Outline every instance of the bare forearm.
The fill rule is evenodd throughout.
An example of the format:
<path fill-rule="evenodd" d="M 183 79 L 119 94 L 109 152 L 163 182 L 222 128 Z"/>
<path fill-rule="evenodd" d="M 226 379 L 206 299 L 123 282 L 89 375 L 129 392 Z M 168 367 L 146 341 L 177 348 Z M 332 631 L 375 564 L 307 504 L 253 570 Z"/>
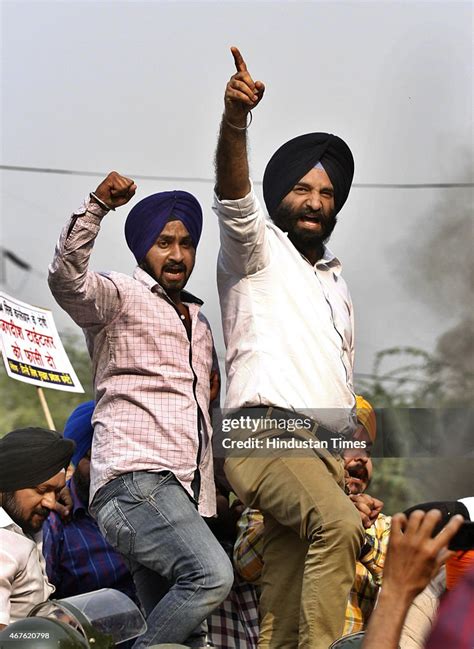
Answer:
<path fill-rule="evenodd" d="M 382 590 L 379 601 L 371 617 L 365 636 L 362 649 L 380 649 L 381 646 L 385 649 L 398 649 L 401 632 L 410 604 L 409 600 L 398 593 L 394 592 L 385 592 Z"/>
<path fill-rule="evenodd" d="M 216 192 L 220 199 L 238 199 L 244 197 L 250 190 L 248 157 L 247 152 L 247 132 L 244 125 L 247 117 L 243 116 L 243 124 L 235 124 L 236 129 L 229 125 L 225 118 L 222 119 L 217 147 L 215 164 L 216 168 Z"/>
<path fill-rule="evenodd" d="M 236 68 L 236 72 L 227 84 L 224 99 L 225 108 L 220 130 L 216 154 L 216 192 L 219 198 L 234 200 L 245 197 L 250 190 L 247 144 L 247 119 L 251 117 L 250 111 L 257 106 L 263 95 L 265 89 L 263 83 L 259 81 L 254 82 L 248 70 L 245 62 L 237 47 L 231 48 Z"/>

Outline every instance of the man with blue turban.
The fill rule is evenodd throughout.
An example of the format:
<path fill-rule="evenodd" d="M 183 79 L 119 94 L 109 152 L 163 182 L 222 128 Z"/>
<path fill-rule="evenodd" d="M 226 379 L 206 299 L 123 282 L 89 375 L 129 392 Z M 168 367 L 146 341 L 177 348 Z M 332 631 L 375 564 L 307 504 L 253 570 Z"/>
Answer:
<path fill-rule="evenodd" d="M 148 631 L 136 641 L 135 649 L 143 649 L 158 643 L 187 642 L 193 646 L 203 646 L 204 628 L 201 623 L 226 596 L 234 580 L 230 562 L 202 518 L 215 515 L 215 495 L 209 409 L 213 342 L 209 325 L 201 310 L 202 302 L 184 289 L 192 272 L 202 227 L 202 211 L 197 199 L 187 192 L 178 190 L 156 193 L 138 202 L 129 213 L 125 226 L 125 239 L 138 264 L 132 277 L 116 272 L 101 273 L 89 271 L 89 258 L 103 218 L 109 211 L 126 204 L 137 191 L 134 181 L 112 171 L 72 216 L 61 233 L 49 274 L 49 285 L 57 301 L 83 329 L 93 366 L 96 405 L 92 420 L 94 431 L 91 456 L 90 509 L 107 541 L 127 558 L 147 620 Z M 161 601 L 164 581 L 169 588 Z"/>
<path fill-rule="evenodd" d="M 49 581 L 56 587 L 55 598 L 60 599 L 105 588 L 115 588 L 135 600 L 135 590 L 131 576 L 122 556 L 108 544 L 88 510 L 90 483 L 90 462 L 93 431 L 91 420 L 95 405 L 95 401 L 88 401 L 77 406 L 67 420 L 63 434 L 64 439 L 71 440 L 75 443 L 75 450 L 71 460 L 75 470 L 67 483 L 72 499 L 72 508 L 70 521 L 64 521 L 56 511 L 51 511 L 43 526 L 43 549 Z"/>
<path fill-rule="evenodd" d="M 306 133 L 284 143 L 270 159 L 263 177 L 263 195 L 270 220 L 260 205 L 249 178 L 247 131 L 252 112 L 264 95 L 264 83 L 253 80 L 238 49 L 232 48 L 236 71 L 226 86 L 224 111 L 216 155 L 216 194 L 214 207 L 219 219 L 221 246 L 218 262 L 218 284 L 227 353 L 227 393 L 224 406 L 232 412 L 235 442 L 248 445 L 248 452 L 228 456 L 225 463 L 225 473 L 243 504 L 263 512 L 265 521 L 259 649 L 299 648 L 304 649 L 325 649 L 342 634 L 347 600 L 364 536 L 360 517 L 344 490 L 344 470 L 340 443 L 350 441 L 356 427 L 353 379 L 353 311 L 349 292 L 341 274 L 341 264 L 326 245 L 350 191 L 354 170 L 352 152 L 340 137 L 325 132 Z"/>

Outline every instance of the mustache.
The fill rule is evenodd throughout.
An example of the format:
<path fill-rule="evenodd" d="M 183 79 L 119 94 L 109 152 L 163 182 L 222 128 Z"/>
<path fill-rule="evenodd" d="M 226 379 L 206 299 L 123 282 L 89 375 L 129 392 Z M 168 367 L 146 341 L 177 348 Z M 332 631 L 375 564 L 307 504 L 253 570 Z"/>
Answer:
<path fill-rule="evenodd" d="M 183 272 L 187 271 L 185 265 L 181 263 L 175 264 L 168 263 L 163 266 L 163 271 L 167 271 L 174 272 L 172 271 L 179 272 Z"/>
<path fill-rule="evenodd" d="M 43 517 L 45 517 L 49 516 L 51 510 L 47 508 L 43 507 L 38 507 L 40 508 L 36 508 L 33 513 Z"/>
<path fill-rule="evenodd" d="M 307 216 L 315 218 L 321 218 L 322 216 L 322 211 L 320 210 L 314 210 L 309 207 L 305 207 L 307 208 L 303 208 L 299 213 L 298 216 Z"/>

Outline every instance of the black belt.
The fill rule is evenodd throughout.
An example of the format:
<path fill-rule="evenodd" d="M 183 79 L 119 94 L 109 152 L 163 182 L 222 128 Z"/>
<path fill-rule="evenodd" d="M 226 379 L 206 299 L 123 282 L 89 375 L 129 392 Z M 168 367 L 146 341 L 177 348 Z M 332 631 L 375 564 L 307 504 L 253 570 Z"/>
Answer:
<path fill-rule="evenodd" d="M 310 432 L 320 440 L 329 442 L 332 438 L 340 436 L 339 434 L 326 428 L 312 418 L 296 411 L 289 410 L 278 407 L 269 406 L 269 407 L 264 406 L 260 407 L 256 406 L 242 408 L 229 414 L 228 417 L 231 418 L 249 417 L 255 419 L 259 419 L 262 417 L 268 419 L 275 418 L 293 422 L 297 419 L 311 422 L 311 427 L 305 429 Z M 285 435 L 296 436 L 295 433 L 281 431 L 280 437 L 284 437 Z"/>

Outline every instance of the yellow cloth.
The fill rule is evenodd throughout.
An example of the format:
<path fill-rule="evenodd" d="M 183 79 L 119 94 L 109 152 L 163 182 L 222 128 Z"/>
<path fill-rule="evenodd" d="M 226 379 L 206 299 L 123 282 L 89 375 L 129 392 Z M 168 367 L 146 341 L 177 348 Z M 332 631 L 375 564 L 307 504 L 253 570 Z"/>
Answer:
<path fill-rule="evenodd" d="M 376 438 L 376 419 L 374 410 L 370 403 L 360 395 L 356 395 L 356 406 L 357 418 L 360 423 L 366 430 L 372 443 L 374 443 Z"/>

